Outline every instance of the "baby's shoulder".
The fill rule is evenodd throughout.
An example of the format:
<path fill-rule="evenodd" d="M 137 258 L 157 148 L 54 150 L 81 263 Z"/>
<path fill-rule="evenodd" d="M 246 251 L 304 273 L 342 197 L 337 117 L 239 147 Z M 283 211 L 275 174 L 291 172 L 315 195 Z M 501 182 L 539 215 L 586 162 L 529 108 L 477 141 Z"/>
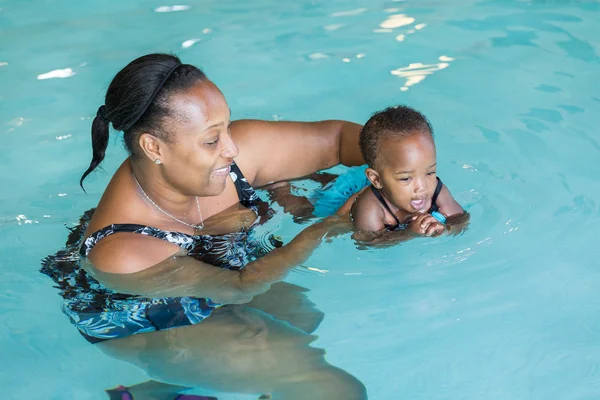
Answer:
<path fill-rule="evenodd" d="M 358 231 L 369 231 L 374 232 L 385 228 L 385 212 L 372 190 L 366 189 L 357 198 L 351 210 L 351 213 L 355 228 Z"/>

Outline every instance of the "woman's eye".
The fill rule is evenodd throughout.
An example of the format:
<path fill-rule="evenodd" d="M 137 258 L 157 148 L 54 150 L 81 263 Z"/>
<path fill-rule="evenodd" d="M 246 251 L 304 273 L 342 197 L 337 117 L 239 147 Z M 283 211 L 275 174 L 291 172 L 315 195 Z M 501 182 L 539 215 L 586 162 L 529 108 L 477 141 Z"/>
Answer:
<path fill-rule="evenodd" d="M 215 140 L 210 142 L 206 142 L 207 145 L 215 145 L 219 140 L 217 137 Z"/>

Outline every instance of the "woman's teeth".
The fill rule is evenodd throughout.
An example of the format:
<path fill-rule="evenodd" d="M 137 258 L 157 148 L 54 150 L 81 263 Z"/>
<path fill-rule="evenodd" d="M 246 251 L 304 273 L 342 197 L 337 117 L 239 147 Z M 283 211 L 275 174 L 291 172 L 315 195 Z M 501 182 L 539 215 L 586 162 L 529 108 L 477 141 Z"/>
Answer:
<path fill-rule="evenodd" d="M 213 171 L 213 173 L 218 174 L 225 174 L 229 172 L 230 166 L 226 166 L 226 167 L 218 169 Z"/>

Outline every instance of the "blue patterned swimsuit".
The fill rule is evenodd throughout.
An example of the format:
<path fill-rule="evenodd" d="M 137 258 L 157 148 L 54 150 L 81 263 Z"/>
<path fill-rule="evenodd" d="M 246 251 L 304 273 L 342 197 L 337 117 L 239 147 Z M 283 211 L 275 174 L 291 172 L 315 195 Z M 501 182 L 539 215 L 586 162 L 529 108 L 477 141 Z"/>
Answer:
<path fill-rule="evenodd" d="M 222 306 L 206 298 L 186 297 L 148 298 L 115 292 L 101 284 L 86 272 L 80 265 L 81 259 L 87 256 L 94 245 L 107 236 L 120 232 L 128 232 L 155 237 L 177 245 L 186 250 L 190 256 L 217 267 L 239 270 L 252 260 L 260 257 L 271 251 L 251 234 L 253 228 L 222 235 L 189 235 L 181 232 L 165 231 L 157 228 L 132 224 L 113 224 L 94 233 L 81 243 L 82 238 L 94 210 L 90 210 L 83 216 L 80 224 L 71 230 L 66 248 L 43 260 L 41 272 L 51 277 L 59 288 L 64 299 L 62 309 L 83 336 L 92 343 L 115 338 L 122 338 L 138 333 L 162 330 L 199 323 L 211 314 L 213 310 Z M 230 175 L 236 187 L 240 203 L 244 206 L 251 209 L 258 215 L 258 196 L 236 165 L 232 163 Z M 271 236 L 270 241 L 276 248 L 282 244 Z"/>

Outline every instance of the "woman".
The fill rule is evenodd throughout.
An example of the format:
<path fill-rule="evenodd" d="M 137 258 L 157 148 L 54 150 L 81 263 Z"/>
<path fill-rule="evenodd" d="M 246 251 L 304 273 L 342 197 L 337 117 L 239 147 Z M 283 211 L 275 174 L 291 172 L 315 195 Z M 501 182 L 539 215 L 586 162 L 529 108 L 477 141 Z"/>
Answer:
<path fill-rule="evenodd" d="M 63 291 L 65 310 L 84 336 L 109 355 L 138 365 L 157 381 L 186 386 L 199 386 L 225 391 L 269 394 L 275 399 L 366 399 L 364 386 L 349 374 L 326 363 L 321 351 L 309 347 L 315 325 L 282 306 L 286 290 L 268 290 L 272 284 L 283 279 L 289 270 L 305 260 L 324 237 L 348 229 L 348 218 L 332 217 L 307 228 L 286 245 L 264 254 L 250 233 L 258 220 L 256 187 L 304 176 L 337 164 L 356 165 L 364 163 L 358 147 L 359 125 L 341 120 L 310 123 L 253 121 L 230 121 L 230 110 L 222 93 L 198 68 L 184 63 L 172 55 L 152 54 L 135 59 L 115 76 L 92 124 L 93 159 L 80 182 L 102 162 L 108 141 L 109 125 L 122 132 L 130 155 L 114 175 L 87 225 L 80 248 L 85 271 L 73 269 L 73 281 L 55 271 L 50 273 L 62 283 L 77 281 L 79 286 Z"/>

